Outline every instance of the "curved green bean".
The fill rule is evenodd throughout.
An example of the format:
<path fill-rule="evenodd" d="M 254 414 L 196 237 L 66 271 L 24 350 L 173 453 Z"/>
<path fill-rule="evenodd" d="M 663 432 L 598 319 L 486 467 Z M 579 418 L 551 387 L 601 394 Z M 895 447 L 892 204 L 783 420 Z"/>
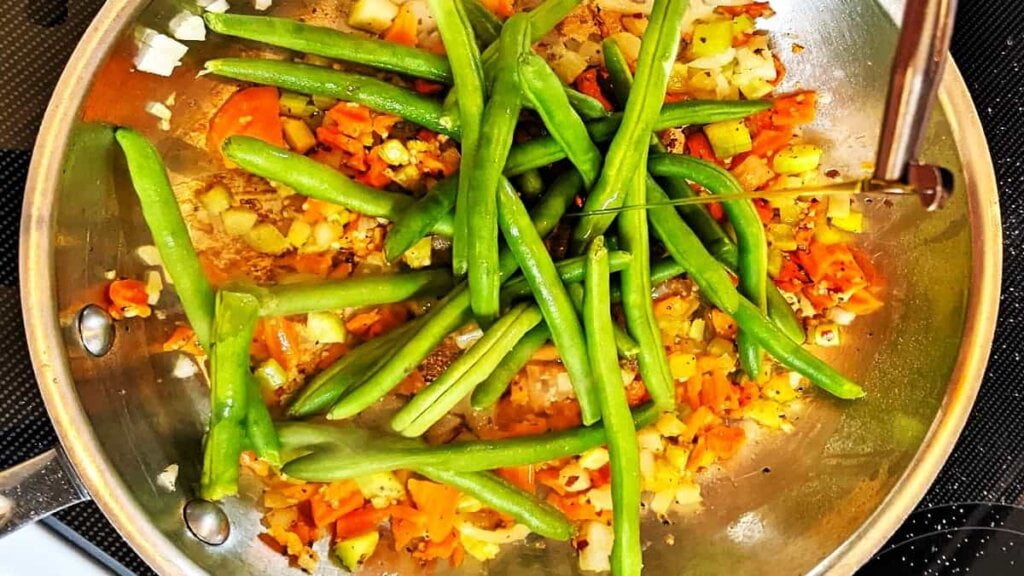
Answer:
<path fill-rule="evenodd" d="M 385 255 L 389 262 L 395 262 L 410 248 L 427 235 L 435 224 L 447 218 L 455 205 L 458 183 L 458 176 L 454 175 L 437 184 L 420 199 L 403 210 L 397 216 L 385 239 Z"/>
<path fill-rule="evenodd" d="M 629 181 L 642 171 L 642 155 L 636 152 L 646 148 L 665 96 L 669 72 L 676 57 L 682 31 L 683 17 L 689 4 L 688 0 L 655 0 L 649 22 L 641 45 L 635 81 L 623 114 L 623 120 L 607 151 L 604 167 L 596 185 L 591 191 L 584 206 L 584 212 L 621 207 L 629 187 Z M 581 252 L 592 238 L 604 232 L 614 219 L 615 215 L 592 215 L 582 217 L 573 232 L 574 250 Z"/>
<path fill-rule="evenodd" d="M 494 320 L 499 312 L 500 285 L 497 196 L 501 173 L 494 168 L 504 164 L 510 148 L 521 108 L 520 85 L 518 63 L 521 55 L 528 52 L 529 21 L 525 13 L 518 13 L 509 19 L 502 30 L 499 42 L 499 57 L 496 63 L 497 70 L 491 97 L 486 104 L 482 121 L 480 146 L 468 164 L 463 176 L 469 180 L 469 189 L 474 192 L 467 196 L 467 209 L 472 219 L 467 238 L 468 246 L 468 279 L 472 311 L 479 322 L 486 325 Z"/>
<path fill-rule="evenodd" d="M 293 421 L 277 424 L 284 454 L 302 454 L 286 463 L 282 470 L 288 476 L 311 482 L 333 482 L 374 473 L 399 469 L 414 469 L 426 465 L 459 472 L 469 472 L 535 464 L 579 454 L 607 443 L 606 432 L 601 424 L 533 436 L 494 440 L 477 440 L 430 446 L 418 440 L 371 435 L 363 429 Z M 633 412 L 635 427 L 641 428 L 653 423 L 661 412 L 649 405 Z M 347 458 L 336 457 L 341 452 L 347 453 Z"/>
<path fill-rule="evenodd" d="M 640 350 L 639 344 L 624 330 L 617 323 L 613 323 L 613 334 L 616 351 L 620 358 L 633 359 L 639 354 Z M 584 290 L 582 284 L 575 283 L 567 285 L 567 289 L 579 314 L 583 314 Z"/>
<path fill-rule="evenodd" d="M 269 409 L 263 400 L 259 385 L 254 379 L 250 377 L 248 404 L 245 420 L 246 435 L 253 445 L 253 449 L 258 457 L 277 467 L 281 462 L 281 452 L 280 443 Z"/>
<path fill-rule="evenodd" d="M 529 361 L 537 350 L 541 348 L 550 338 L 550 332 L 546 325 L 542 324 L 535 327 L 522 337 L 518 343 L 508 352 L 491 373 L 473 392 L 471 399 L 472 407 L 477 410 L 487 409 L 496 404 L 508 387 L 511 381 Z"/>
<path fill-rule="evenodd" d="M 735 233 L 739 247 L 737 272 L 740 292 L 763 311 L 767 312 L 767 291 L 768 287 L 767 264 L 767 241 L 763 224 L 752 200 L 729 200 L 722 204 Z M 726 170 L 696 157 L 668 154 L 655 154 L 648 160 L 648 168 L 653 174 L 667 177 L 680 178 L 697 183 L 713 194 L 718 195 L 740 194 L 744 192 L 742 185 Z M 744 331 L 740 330 L 737 339 L 740 362 L 747 375 L 753 379 L 759 378 L 764 353 L 748 339 Z"/>
<path fill-rule="evenodd" d="M 225 140 L 222 149 L 225 156 L 247 172 L 286 185 L 305 196 L 338 205 L 362 214 L 391 220 L 397 217 L 414 202 L 412 198 L 404 195 L 375 189 L 356 182 L 338 171 L 312 159 L 274 146 L 256 138 L 244 136 L 232 136 Z M 446 216 L 432 226 L 432 232 L 442 235 L 452 235 L 452 220 Z"/>
<path fill-rule="evenodd" d="M 342 32 L 336 29 L 311 25 L 293 19 L 225 13 L 206 12 L 203 16 L 210 29 L 220 34 L 256 41 L 275 46 L 343 61 L 361 64 L 388 71 L 426 79 L 437 82 L 450 83 L 452 79 L 451 68 L 443 56 L 424 50 L 378 39 Z"/>
<path fill-rule="evenodd" d="M 633 82 L 633 76 L 626 59 L 617 41 L 608 37 L 602 43 L 602 52 L 605 65 L 609 78 L 614 102 L 620 107 L 624 107 L 628 99 Z"/>
<path fill-rule="evenodd" d="M 585 267 L 585 257 L 574 257 L 556 262 L 556 267 L 563 282 L 567 284 L 583 282 Z M 502 297 L 503 303 L 510 303 L 532 295 L 531 287 L 526 278 L 518 275 L 503 286 Z M 612 251 L 610 255 L 611 272 L 619 272 L 631 266 L 633 258 L 629 252 L 621 251 Z M 683 272 L 673 273 L 669 278 L 677 276 Z"/>
<path fill-rule="evenodd" d="M 474 497 L 487 506 L 511 516 L 534 532 L 545 537 L 563 541 L 570 539 L 574 532 L 574 527 L 557 509 L 490 472 L 454 472 L 438 466 L 421 466 L 416 471 L 420 474 L 434 481 L 452 486 L 469 495 Z"/>
<path fill-rule="evenodd" d="M 285 316 L 327 310 L 365 307 L 400 302 L 419 296 L 437 296 L 448 292 L 453 284 L 450 272 L 438 268 L 392 274 L 357 276 L 341 279 L 258 287 L 245 290 L 260 299 L 260 316 Z"/>
<path fill-rule="evenodd" d="M 633 255 L 633 265 L 622 271 L 620 275 L 623 299 L 623 308 L 629 333 L 639 344 L 639 368 L 642 379 L 657 407 L 668 410 L 675 406 L 675 390 L 659 328 L 655 319 L 651 299 L 652 287 L 650 277 L 650 251 L 647 215 L 641 209 L 623 212 L 618 219 L 619 238 L 622 246 Z M 639 205 L 644 203 L 644 175 L 634 177 L 626 198 L 628 204 Z"/>
<path fill-rule="evenodd" d="M 636 432 L 620 375 L 620 367 L 616 358 L 606 353 L 614 344 L 610 306 L 610 276 L 607 251 L 602 236 L 598 236 L 590 244 L 587 255 L 584 307 L 584 321 L 592 370 L 597 380 L 602 419 L 606 434 L 610 459 L 614 541 L 611 557 L 613 574 L 640 574 L 642 563 L 640 532 L 640 502 L 641 490 L 639 473 L 640 465 Z"/>
<path fill-rule="evenodd" d="M 495 15 L 478 0 L 460 0 L 469 22 L 472 28 L 476 39 L 479 45 L 484 46 L 488 46 L 497 41 L 501 34 L 503 24 L 501 20 Z"/>
<path fill-rule="evenodd" d="M 205 447 L 200 489 L 203 499 L 217 500 L 237 493 L 238 461 L 245 432 L 245 419 L 250 406 L 249 396 L 252 377 L 249 371 L 249 352 L 258 316 L 258 302 L 252 295 L 222 291 L 216 295 L 213 331 L 213 344 L 210 349 L 210 374 L 211 424 Z"/>
<path fill-rule="evenodd" d="M 611 114 L 600 101 L 592 97 L 567 86 L 561 85 L 561 88 L 564 92 L 573 110 L 586 120 L 600 120 L 608 118 Z"/>
<path fill-rule="evenodd" d="M 402 435 L 408 437 L 416 437 L 423 434 L 476 388 L 494 369 L 501 360 L 521 338 L 542 320 L 542 315 L 534 305 L 512 310 L 502 320 L 512 315 L 511 320 L 504 326 L 499 328 L 500 320 L 466 353 L 454 362 L 444 374 L 421 391 L 394 416 L 391 426 Z M 476 353 L 478 347 L 482 350 Z"/>
<path fill-rule="evenodd" d="M 163 162 L 153 145 L 139 133 L 127 128 L 118 128 L 115 137 L 125 156 L 133 187 L 139 199 L 143 217 L 150 231 L 164 267 L 172 280 L 183 308 L 200 344 L 208 351 L 212 335 L 215 300 L 213 291 L 203 271 L 166 172 Z"/>
<path fill-rule="evenodd" d="M 660 108 L 652 130 L 656 131 L 676 127 L 744 118 L 771 107 L 771 102 L 758 100 L 748 101 L 706 101 L 694 100 L 667 104 Z M 558 142 L 552 136 L 546 136 L 515 145 L 510 152 L 504 171 L 506 176 L 513 176 L 521 174 L 528 170 L 547 166 L 565 158 L 565 153 Z M 614 135 L 622 122 L 623 116 L 620 112 L 605 119 L 591 122 L 586 125 L 593 142 L 608 142 Z"/>
<path fill-rule="evenodd" d="M 278 87 L 294 92 L 334 98 L 344 101 L 357 103 L 379 112 L 394 115 L 449 137 L 458 138 L 458 131 L 441 122 L 442 110 L 440 102 L 411 90 L 368 76 L 340 71 L 329 68 L 280 60 L 245 58 L 225 58 L 206 61 L 205 72 L 237 80 Z"/>
<path fill-rule="evenodd" d="M 519 70 L 521 81 L 519 87 L 527 99 L 538 113 L 551 136 L 558 142 L 567 157 L 579 171 L 587 188 L 592 187 L 600 171 L 602 160 L 601 152 L 590 138 L 583 121 L 573 109 L 562 88 L 560 80 L 545 60 L 536 54 L 530 52 L 523 55 L 519 62 Z"/>
<path fill-rule="evenodd" d="M 524 207 L 515 192 L 507 182 L 499 191 L 499 221 L 507 243 L 536 298 L 571 379 L 581 411 L 582 419 L 585 424 L 593 423 L 600 417 L 599 410 L 593 389 L 593 375 L 588 364 L 586 346 L 581 325 L 570 298 L 543 241 L 531 223 Z"/>
<path fill-rule="evenodd" d="M 710 253 L 734 273 L 739 269 L 739 255 L 735 244 L 719 223 L 712 217 L 705 207 L 697 205 L 680 205 L 676 208 L 686 223 L 700 239 Z M 768 315 L 784 334 L 800 345 L 805 341 L 806 335 L 803 325 L 779 289 L 769 284 L 766 295 Z M 672 200 L 693 197 L 697 194 L 689 185 L 678 179 L 664 178 L 657 181 Z M 683 273 L 681 269 L 673 276 Z"/>
<path fill-rule="evenodd" d="M 368 341 L 350 351 L 315 376 L 294 399 L 287 410 L 287 414 L 292 417 L 305 417 L 328 410 L 347 390 L 365 380 L 368 374 L 372 374 L 391 354 L 417 330 L 419 318 L 384 335 Z"/>
<path fill-rule="evenodd" d="M 545 185 L 543 177 L 538 169 L 533 169 L 522 174 L 518 179 L 516 185 L 522 195 L 527 198 L 532 198 L 540 195 L 545 190 Z"/>
<path fill-rule="evenodd" d="M 717 307 L 731 315 L 741 329 L 747 330 L 753 340 L 771 354 L 781 364 L 805 376 L 815 385 L 840 398 L 851 399 L 862 397 L 865 393 L 860 386 L 846 378 L 782 333 L 756 306 L 742 297 L 731 283 L 724 267 L 712 257 L 674 209 L 669 206 L 650 206 L 647 212 L 655 232 L 673 258 L 700 288 L 702 293 Z M 649 178 L 647 190 L 648 204 L 655 204 L 667 201 L 667 197 L 654 180 Z"/>

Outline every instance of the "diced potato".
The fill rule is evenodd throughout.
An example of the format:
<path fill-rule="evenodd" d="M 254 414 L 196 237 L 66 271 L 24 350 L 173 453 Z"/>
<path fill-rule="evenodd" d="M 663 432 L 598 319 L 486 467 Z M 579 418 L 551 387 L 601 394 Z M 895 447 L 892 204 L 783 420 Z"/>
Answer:
<path fill-rule="evenodd" d="M 269 359 L 264 362 L 254 371 L 254 375 L 262 390 L 266 392 L 273 392 L 284 386 L 288 381 L 288 375 L 282 366 L 275 359 Z"/>
<path fill-rule="evenodd" d="M 344 343 L 347 337 L 347 332 L 340 317 L 332 312 L 322 311 L 308 313 L 306 326 L 310 335 L 317 343 L 321 344 Z"/>
<path fill-rule="evenodd" d="M 312 130 L 306 122 L 300 119 L 284 117 L 282 118 L 283 134 L 285 141 L 292 150 L 299 154 L 304 154 L 317 145 L 317 142 Z"/>
<path fill-rule="evenodd" d="M 347 570 L 354 572 L 373 554 L 379 542 L 379 534 L 375 529 L 363 535 L 339 541 L 334 548 L 335 554 Z"/>
<path fill-rule="evenodd" d="M 382 472 L 360 477 L 355 479 L 364 498 L 370 501 L 374 508 L 382 509 L 401 500 L 405 495 L 405 487 L 392 472 Z"/>
<path fill-rule="evenodd" d="M 243 208 L 230 208 L 221 213 L 222 222 L 225 230 L 229 235 L 236 236 L 241 236 L 246 234 L 253 228 L 259 216 L 254 211 Z"/>
<path fill-rule="evenodd" d="M 812 332 L 813 340 L 816 345 L 824 347 L 835 347 L 839 346 L 841 342 L 840 333 L 840 328 L 835 322 L 825 322 L 814 326 Z"/>
<path fill-rule="evenodd" d="M 608 37 L 616 42 L 628 62 L 632 63 L 638 60 L 641 44 L 641 39 L 637 35 L 627 32 L 619 32 Z"/>
<path fill-rule="evenodd" d="M 298 247 L 302 246 L 310 237 L 312 233 L 312 226 L 306 222 L 300 219 L 295 219 L 291 223 L 286 237 L 291 245 Z"/>
<path fill-rule="evenodd" d="M 697 361 L 695 355 L 675 352 L 669 356 L 669 366 L 673 379 L 680 381 L 685 381 L 692 377 L 696 372 Z"/>
<path fill-rule="evenodd" d="M 667 437 L 677 437 L 683 435 L 686 429 L 685 425 L 674 413 L 664 413 L 658 420 L 655 425 L 660 435 Z"/>
<path fill-rule="evenodd" d="M 844 217 L 831 217 L 831 224 L 837 228 L 848 232 L 859 233 L 863 231 L 864 227 L 864 217 L 863 213 L 859 212 L 850 211 L 848 215 Z"/>
<path fill-rule="evenodd" d="M 404 146 L 402 142 L 396 139 L 388 139 L 381 144 L 377 149 L 378 155 L 387 163 L 392 166 L 401 166 L 409 163 L 411 159 L 408 149 Z"/>
<path fill-rule="evenodd" d="M 307 119 L 317 110 L 311 105 L 309 96 L 286 91 L 281 94 L 279 101 L 280 110 L 282 114 L 290 117 Z"/>
<path fill-rule="evenodd" d="M 726 121 L 709 124 L 704 127 L 704 131 L 716 156 L 721 159 L 726 159 L 751 150 L 753 146 L 750 133 L 742 119 L 735 121 Z"/>
<path fill-rule="evenodd" d="M 246 242 L 257 251 L 268 254 L 280 254 L 289 248 L 288 242 L 276 227 L 268 223 L 260 223 L 253 227 L 245 236 Z"/>
<path fill-rule="evenodd" d="M 432 246 L 432 240 L 430 235 L 419 240 L 402 255 L 402 259 L 410 268 L 417 269 L 426 267 L 431 264 Z"/>
<path fill-rule="evenodd" d="M 646 451 L 653 453 L 660 453 L 663 451 L 664 447 L 663 441 L 656 430 L 651 428 L 645 428 L 637 432 L 637 439 L 640 449 Z"/>
<path fill-rule="evenodd" d="M 690 47 L 690 52 L 694 58 L 702 58 L 720 54 L 732 47 L 733 25 L 731 20 L 722 19 L 717 21 L 697 23 L 694 27 L 692 43 Z"/>
<path fill-rule="evenodd" d="M 231 207 L 232 201 L 232 196 L 225 186 L 217 184 L 212 187 L 200 197 L 200 201 L 204 208 L 212 215 L 219 215 Z"/>
<path fill-rule="evenodd" d="M 809 144 L 797 144 L 785 148 L 779 151 L 773 159 L 773 171 L 783 174 L 796 174 L 817 169 L 819 165 L 823 151 L 820 147 Z"/>
<path fill-rule="evenodd" d="M 352 6 L 348 18 L 348 24 L 354 28 L 378 34 L 389 28 L 400 10 L 397 6 L 388 0 L 357 0 Z"/>
<path fill-rule="evenodd" d="M 670 445 L 666 448 L 665 456 L 666 462 L 681 473 L 684 471 L 690 455 L 690 450 L 682 446 Z"/>
<path fill-rule="evenodd" d="M 585 58 L 574 52 L 566 51 L 550 63 L 552 68 L 563 82 L 570 85 L 587 68 L 588 64 Z"/>

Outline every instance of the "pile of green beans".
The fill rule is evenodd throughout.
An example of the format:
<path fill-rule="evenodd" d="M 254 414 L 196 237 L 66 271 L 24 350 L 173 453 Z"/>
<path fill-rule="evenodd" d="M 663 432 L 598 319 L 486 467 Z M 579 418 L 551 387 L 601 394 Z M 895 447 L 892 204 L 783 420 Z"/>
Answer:
<path fill-rule="evenodd" d="M 685 273 L 709 302 L 736 320 L 740 364 L 750 378 L 759 378 L 764 353 L 840 399 L 861 398 L 865 391 L 803 348 L 803 326 L 767 275 L 767 244 L 763 225 L 752 200 L 724 201 L 732 236 L 702 206 L 666 206 L 667 199 L 693 197 L 692 183 L 717 196 L 741 193 L 743 187 L 727 169 L 692 157 L 667 154 L 655 136 L 658 130 L 744 118 L 770 108 L 771 101 L 694 101 L 664 104 L 669 72 L 676 59 L 688 0 L 655 0 L 634 75 L 615 40 L 604 41 L 604 59 L 616 113 L 609 113 L 600 101 L 569 88 L 531 47 L 579 5 L 580 0 L 549 0 L 502 23 L 477 0 L 428 0 L 446 55 L 280 18 L 206 13 L 205 20 L 214 32 L 450 86 L 443 99 L 405 88 L 404 81 L 284 60 L 224 58 L 207 61 L 205 71 L 222 77 L 353 102 L 435 132 L 460 144 L 461 166 L 418 200 L 407 194 L 368 187 L 315 160 L 244 135 L 224 140 L 223 157 L 247 172 L 290 187 L 301 195 L 393 222 L 384 246 L 385 259 L 394 263 L 425 236 L 451 237 L 451 266 L 310 283 L 234 287 L 215 293 L 205 277 L 164 167 L 154 147 L 130 128 L 116 131 L 147 224 L 198 340 L 209 356 L 211 415 L 200 482 L 200 496 L 214 501 L 238 493 L 238 458 L 245 448 L 294 479 L 326 483 L 402 469 L 454 487 L 549 538 L 568 540 L 574 527 L 558 510 L 493 474 L 493 470 L 561 459 L 607 444 L 610 462 L 614 541 L 611 563 L 615 575 L 639 575 L 643 564 L 640 534 L 641 488 L 637 430 L 675 408 L 675 387 L 651 300 L 652 286 Z M 355 346 L 308 381 L 286 408 L 291 419 L 323 414 L 331 421 L 353 418 L 389 394 L 453 333 L 476 323 L 483 335 L 390 417 L 391 434 L 329 424 L 275 423 L 250 368 L 250 349 L 258 319 L 395 304 L 421 298 L 427 310 L 403 326 Z M 552 340 L 572 384 L 583 427 L 531 437 L 430 446 L 419 439 L 467 399 L 474 410 L 492 409 L 530 359 Z M 652 403 L 631 413 L 621 375 L 620 358 L 635 359 Z M 529 131 L 517 131 L 523 107 L 535 111 L 548 135 L 513 143 Z M 560 223 L 575 200 L 580 219 L 571 231 Z M 612 303 L 621 301 L 626 328 L 614 322 Z M 670 257 L 652 263 L 653 237 Z M 568 233 L 570 258 L 552 249 Z M 521 196 L 508 180 L 515 176 L 524 189 Z M 614 208 L 647 206 L 614 214 Z M 549 166 L 566 159 L 565 170 Z"/>

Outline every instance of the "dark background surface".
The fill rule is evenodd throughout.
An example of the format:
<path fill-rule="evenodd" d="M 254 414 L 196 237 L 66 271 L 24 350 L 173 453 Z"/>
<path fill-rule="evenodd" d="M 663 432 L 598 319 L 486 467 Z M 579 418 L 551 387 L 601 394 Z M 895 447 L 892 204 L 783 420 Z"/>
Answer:
<path fill-rule="evenodd" d="M 1004 277 L 999 322 L 989 368 L 976 405 L 962 437 L 938 479 L 908 521 L 861 572 L 865 574 L 1024 574 L 1024 443 L 1024 366 L 1022 360 L 1024 329 L 1024 237 L 1020 234 L 1024 213 L 1024 4 L 1016 0 L 990 1 L 962 1 L 952 50 L 973 96 L 988 138 L 998 179 L 1004 230 Z M 18 293 L 17 246 L 21 202 L 35 134 L 63 65 L 103 0 L 0 0 L 6 9 L 0 12 L 0 352 L 0 470 L 45 450 L 57 442 L 35 383 L 24 339 Z M 47 523 L 120 573 L 152 574 L 113 530 L 93 503 L 83 503 L 59 513 Z"/>

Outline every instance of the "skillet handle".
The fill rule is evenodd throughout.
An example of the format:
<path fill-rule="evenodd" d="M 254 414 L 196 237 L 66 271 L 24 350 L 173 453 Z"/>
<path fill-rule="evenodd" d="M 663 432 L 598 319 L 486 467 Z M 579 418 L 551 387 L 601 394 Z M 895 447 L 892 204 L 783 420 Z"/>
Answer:
<path fill-rule="evenodd" d="M 9 469 L 0 472 L 0 538 L 27 524 L 43 518 L 70 505 L 90 499 L 89 495 L 79 479 L 62 448 L 58 445 L 44 453 Z"/>

